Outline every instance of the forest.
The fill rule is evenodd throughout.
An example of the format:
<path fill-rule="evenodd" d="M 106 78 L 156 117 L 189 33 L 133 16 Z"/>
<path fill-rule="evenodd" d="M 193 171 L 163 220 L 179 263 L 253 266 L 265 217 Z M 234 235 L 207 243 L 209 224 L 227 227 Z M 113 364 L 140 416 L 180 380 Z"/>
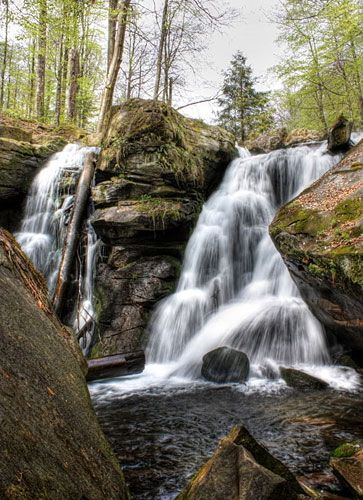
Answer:
<path fill-rule="evenodd" d="M 84 0 L 44 0 L 32 1 L 2 0 L 0 56 L 1 62 L 0 108 L 12 116 L 41 121 L 56 126 L 70 124 L 89 129 L 100 128 L 110 106 L 133 97 L 159 100 L 170 104 L 179 103 L 188 84 L 185 77 L 192 75 L 208 44 L 208 33 L 225 30 L 243 13 L 219 0 L 166 0 L 162 2 L 136 2 Z M 272 92 L 257 92 L 255 79 L 241 47 L 224 71 L 224 80 L 214 96 L 202 96 L 200 100 L 216 99 L 215 121 L 233 130 L 238 122 L 243 131 L 234 131 L 242 142 L 248 136 L 279 126 L 314 129 L 326 132 L 340 111 L 353 122 L 356 129 L 362 126 L 362 10 L 359 0 L 287 0 L 280 2 L 278 11 L 269 13 L 272 22 L 278 24 L 280 44 L 284 46 L 284 59 L 271 69 L 279 80 L 280 88 Z M 184 110 L 193 103 L 182 100 Z"/>
<path fill-rule="evenodd" d="M 0 0 L 0 500 L 355 500 L 363 498 L 363 236 L 362 232 L 363 108 L 363 9 L 361 0 Z"/>

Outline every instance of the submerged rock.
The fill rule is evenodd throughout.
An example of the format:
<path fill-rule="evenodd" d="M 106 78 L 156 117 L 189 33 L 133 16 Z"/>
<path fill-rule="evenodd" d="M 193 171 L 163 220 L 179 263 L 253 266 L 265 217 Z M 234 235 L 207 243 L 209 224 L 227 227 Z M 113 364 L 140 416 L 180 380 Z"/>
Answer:
<path fill-rule="evenodd" d="M 363 244 L 361 223 L 362 211 L 361 191 L 363 184 L 362 178 L 363 158 L 363 141 L 356 145 L 342 161 L 296 198 L 281 208 L 270 226 L 270 233 L 290 272 L 303 297 L 316 317 L 323 323 L 333 343 L 337 339 L 353 357 L 354 361 L 362 363 L 363 343 Z"/>
<path fill-rule="evenodd" d="M 281 376 L 288 386 L 301 390 L 322 390 L 327 389 L 329 385 L 324 381 L 316 377 L 310 375 L 302 371 L 290 368 L 286 368 L 280 367 L 280 374 Z"/>
<path fill-rule="evenodd" d="M 330 463 L 334 473 L 337 477 L 347 488 L 353 496 L 353 498 L 363 498 L 363 450 L 360 445 L 350 443 L 346 443 L 337 448 L 333 453 Z"/>
<path fill-rule="evenodd" d="M 103 242 L 105 259 L 98 266 L 96 281 L 97 341 L 90 356 L 103 356 L 121 352 L 136 351 L 146 344 L 144 333 L 152 309 L 156 302 L 172 291 L 178 275 L 182 253 L 205 198 L 210 194 L 223 177 L 226 167 L 237 154 L 233 136 L 221 128 L 207 125 L 200 121 L 188 119 L 163 103 L 138 99 L 132 99 L 115 108 L 109 128 L 104 136 L 104 146 L 99 159 L 93 196 L 96 210 L 92 222 L 96 232 Z"/>
<path fill-rule="evenodd" d="M 248 379 L 250 365 L 247 355 L 243 352 L 224 346 L 226 347 L 220 347 L 204 355 L 201 373 L 204 378 L 210 381 L 220 383 L 230 383 L 228 382 L 243 383 Z"/>
<path fill-rule="evenodd" d="M 329 131 L 328 136 L 328 150 L 332 152 L 342 151 L 346 151 L 351 146 L 351 142 L 350 138 L 353 124 L 342 115 L 337 119 L 337 120 Z"/>
<path fill-rule="evenodd" d="M 35 270 L 11 235 L 0 229 L 0 420 L 1 424 L 0 441 L 0 498 L 23 499 L 47 498 L 64 499 L 97 498 L 128 499 L 127 489 L 118 462 L 100 428 L 91 403 L 84 376 L 85 362 L 73 333 L 61 325 L 54 314 L 47 297 L 47 289 L 42 275 Z"/>
<path fill-rule="evenodd" d="M 252 498 L 260 500 L 271 499 L 292 500 L 298 498 L 303 491 L 293 474 L 278 460 L 274 457 L 250 435 L 246 429 L 237 425 L 226 438 L 222 439 L 214 455 L 196 474 L 185 489 L 179 496 L 178 500 L 219 500 L 223 499 L 238 500 L 248 500 Z"/>

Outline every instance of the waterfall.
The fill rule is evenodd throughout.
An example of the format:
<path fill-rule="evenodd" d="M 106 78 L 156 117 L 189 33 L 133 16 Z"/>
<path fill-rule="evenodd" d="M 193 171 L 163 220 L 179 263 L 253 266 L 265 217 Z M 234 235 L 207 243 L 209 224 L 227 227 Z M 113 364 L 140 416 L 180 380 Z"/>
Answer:
<path fill-rule="evenodd" d="M 188 243 L 176 292 L 162 301 L 155 310 L 150 323 L 150 340 L 147 350 L 147 362 L 171 366 L 170 374 L 195 377 L 199 375 L 203 355 L 217 347 L 226 345 L 245 351 L 257 371 L 266 364 L 299 365 L 322 365 L 330 361 L 322 328 L 302 299 L 268 233 L 268 227 L 279 207 L 294 197 L 337 162 L 340 157 L 324 154 L 327 148 L 324 144 L 313 147 L 302 146 L 251 157 L 246 150 L 239 149 L 240 157 L 231 163 L 219 188 L 204 205 L 195 229 Z"/>
<path fill-rule="evenodd" d="M 47 280 L 50 298 L 54 292 L 70 215 L 73 205 L 75 189 L 83 167 L 86 155 L 91 152 L 98 152 L 98 148 L 83 147 L 77 144 L 68 144 L 62 151 L 53 155 L 46 163 L 34 179 L 27 197 L 24 216 L 20 230 L 15 236 L 24 251 L 32 261 L 37 269 L 43 273 Z M 78 294 L 72 322 L 76 331 L 83 330 L 82 347 L 85 353 L 89 346 L 94 327 L 93 316 L 93 272 L 97 246 L 97 239 L 91 224 L 87 222 L 84 263 L 78 265 Z"/>

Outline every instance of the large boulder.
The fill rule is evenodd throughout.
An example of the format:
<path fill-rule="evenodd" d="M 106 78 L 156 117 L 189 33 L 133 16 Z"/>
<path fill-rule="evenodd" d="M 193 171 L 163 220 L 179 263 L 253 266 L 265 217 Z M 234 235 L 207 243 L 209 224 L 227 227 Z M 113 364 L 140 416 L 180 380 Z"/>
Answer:
<path fill-rule="evenodd" d="M 250 365 L 248 357 L 244 352 L 225 346 L 214 349 L 203 356 L 203 362 L 201 372 L 202 376 L 207 380 L 219 383 L 231 383 L 229 382 L 242 383 L 248 379 Z"/>
<path fill-rule="evenodd" d="M 270 227 L 270 233 L 304 299 L 318 319 L 325 325 L 328 336 L 333 342 L 337 338 L 355 360 L 358 361 L 363 351 L 363 285 L 362 260 L 363 254 L 361 221 L 362 211 L 361 191 L 363 184 L 362 176 L 363 160 L 363 141 L 361 141 L 342 161 L 296 198 L 280 209 Z"/>
<path fill-rule="evenodd" d="M 96 170 L 96 185 L 92 191 L 96 210 L 92 222 L 96 232 L 104 244 L 103 251 L 105 258 L 98 265 L 95 290 L 97 315 L 96 342 L 91 353 L 92 357 L 137 350 L 143 347 L 146 341 L 143 334 L 151 311 L 156 302 L 172 291 L 178 275 L 183 249 L 198 215 L 203 201 L 219 183 L 229 162 L 237 155 L 232 135 L 218 127 L 209 126 L 198 120 L 192 120 L 184 117 L 164 103 L 133 99 L 114 109 L 109 128 L 104 134 L 103 147 Z"/>
<path fill-rule="evenodd" d="M 328 150 L 334 153 L 338 151 L 346 151 L 351 145 L 351 135 L 353 123 L 345 118 L 342 114 L 334 124 L 329 131 L 328 136 Z"/>
<path fill-rule="evenodd" d="M 33 267 L 10 234 L 0 229 L 0 419 L 1 423 L 0 442 L 0 498 L 11 499 L 25 499 L 46 498 L 68 500 L 85 498 L 94 499 L 127 499 L 128 495 L 122 473 L 115 457 L 100 428 L 92 407 L 84 376 L 85 363 L 73 333 L 61 325 L 52 310 L 47 298 L 47 289 L 42 277 Z"/>
<path fill-rule="evenodd" d="M 226 438 L 222 439 L 216 451 L 212 457 L 197 473 L 192 479 L 184 491 L 179 495 L 178 500 L 247 500 L 254 498 L 261 500 L 273 499 L 288 500 L 294 500 L 303 492 L 299 484 L 291 472 L 280 461 L 275 458 L 249 434 L 247 430 L 240 426 L 236 426 Z"/>

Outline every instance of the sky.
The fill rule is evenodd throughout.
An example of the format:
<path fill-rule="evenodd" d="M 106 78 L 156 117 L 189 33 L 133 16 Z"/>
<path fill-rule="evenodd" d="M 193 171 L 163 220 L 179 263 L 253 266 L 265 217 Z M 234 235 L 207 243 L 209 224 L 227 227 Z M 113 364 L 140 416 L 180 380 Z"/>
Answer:
<path fill-rule="evenodd" d="M 227 69 L 233 56 L 238 50 L 242 51 L 247 58 L 248 64 L 252 67 L 254 76 L 258 78 L 258 90 L 272 90 L 278 88 L 279 83 L 269 70 L 273 66 L 278 63 L 283 54 L 276 41 L 278 35 L 277 26 L 269 20 L 273 15 L 279 0 L 229 0 L 229 4 L 240 11 L 240 16 L 231 26 L 223 29 L 223 34 L 217 33 L 211 34 L 206 53 L 206 60 L 200 69 L 201 79 L 195 83 L 195 89 L 191 88 L 187 95 L 178 97 L 176 104 L 180 106 L 197 100 L 216 95 L 223 81 L 222 71 Z M 211 123 L 215 117 L 216 102 L 211 102 L 188 107 L 180 111 L 190 117 L 203 119 Z M 202 84 L 202 79 L 208 83 Z"/>

